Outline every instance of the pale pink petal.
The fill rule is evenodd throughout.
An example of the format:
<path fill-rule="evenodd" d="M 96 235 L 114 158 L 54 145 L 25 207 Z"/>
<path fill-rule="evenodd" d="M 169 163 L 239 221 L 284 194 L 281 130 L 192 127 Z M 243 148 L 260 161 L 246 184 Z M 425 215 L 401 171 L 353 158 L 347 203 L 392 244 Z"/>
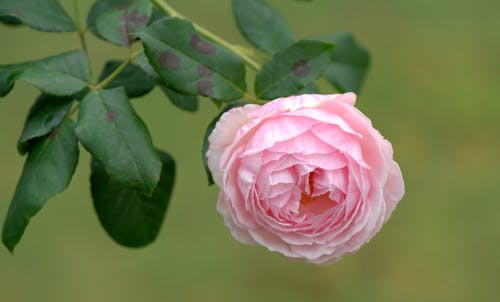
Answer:
<path fill-rule="evenodd" d="M 387 180 L 384 187 L 384 199 L 387 207 L 387 211 L 384 220 L 384 224 L 388 220 L 391 214 L 394 210 L 399 201 L 402 199 L 405 192 L 403 179 L 401 171 L 398 164 L 394 161 L 391 169 L 390 169 Z"/>
<path fill-rule="evenodd" d="M 239 128 L 249 121 L 248 115 L 260 106 L 250 104 L 240 107 L 234 108 L 224 113 L 220 118 L 208 139 L 209 143 L 209 149 L 206 154 L 208 166 L 212 174 L 215 183 L 219 186 L 221 186 L 222 176 L 222 172 L 219 167 L 220 159 L 225 149 L 233 142 L 235 135 Z"/>

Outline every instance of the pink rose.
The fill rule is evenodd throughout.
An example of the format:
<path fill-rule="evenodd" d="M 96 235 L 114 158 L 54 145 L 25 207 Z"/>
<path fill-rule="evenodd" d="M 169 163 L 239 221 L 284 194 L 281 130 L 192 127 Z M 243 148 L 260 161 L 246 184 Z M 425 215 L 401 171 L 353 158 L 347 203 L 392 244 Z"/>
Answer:
<path fill-rule="evenodd" d="M 404 184 L 399 166 L 393 160 L 392 146 L 372 125 L 370 120 L 354 107 L 356 95 L 351 93 L 332 95 L 303 95 L 277 99 L 262 106 L 251 105 L 235 108 L 223 114 L 209 138 L 210 147 L 206 155 L 215 183 L 221 188 L 217 206 L 233 236 L 239 241 L 249 244 L 260 244 L 289 258 L 321 264 L 337 261 L 343 254 L 355 252 L 375 235 L 387 220 L 404 194 Z"/>

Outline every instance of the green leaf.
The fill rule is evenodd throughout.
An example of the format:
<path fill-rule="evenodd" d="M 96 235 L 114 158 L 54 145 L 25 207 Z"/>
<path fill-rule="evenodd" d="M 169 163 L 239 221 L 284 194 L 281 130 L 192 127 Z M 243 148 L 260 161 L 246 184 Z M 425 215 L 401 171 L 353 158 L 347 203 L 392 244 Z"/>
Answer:
<path fill-rule="evenodd" d="M 12 252 L 14 248 L 22 236 L 31 218 L 41 209 L 48 199 L 63 191 L 69 184 L 77 164 L 79 151 L 76 137 L 74 131 L 74 123 L 70 120 L 66 120 L 49 134 L 37 142 L 28 156 L 20 180 L 18 184 L 4 223 L 2 236 L 2 240 L 5 246 Z"/>
<path fill-rule="evenodd" d="M 146 56 L 142 51 L 133 61 L 147 74 L 151 77 L 162 90 L 166 95 L 173 105 L 181 109 L 190 112 L 194 112 L 198 110 L 198 99 L 196 96 L 184 94 L 174 90 L 168 87 L 161 81 L 151 65 L 150 65 Z"/>
<path fill-rule="evenodd" d="M 124 0 L 95 0 L 94 4 L 91 7 L 87 15 L 87 28 L 97 36 L 102 38 L 97 31 L 96 26 L 96 21 L 99 16 L 108 11 L 115 9 L 121 5 L 123 5 L 128 1 Z"/>
<path fill-rule="evenodd" d="M 163 18 L 168 17 L 164 12 L 155 7 L 153 7 L 153 10 L 150 18 L 149 23 L 148 25 L 153 23 Z"/>
<path fill-rule="evenodd" d="M 108 175 L 102 166 L 99 162 L 93 159 L 92 164 L 91 189 L 95 209 L 102 225 L 108 234 L 119 244 L 130 247 L 142 247 L 154 241 L 158 234 L 166 213 L 173 188 L 175 176 L 175 162 L 169 154 L 159 151 L 160 158 L 163 164 L 159 184 L 150 197 L 147 197 L 138 192 L 125 187 Z"/>
<path fill-rule="evenodd" d="M 162 90 L 167 96 L 172 103 L 173 104 L 177 107 L 185 111 L 192 112 L 196 112 L 198 109 L 198 98 L 195 96 L 182 94 L 177 92 L 176 91 L 165 86 L 160 87 Z"/>
<path fill-rule="evenodd" d="M 298 94 L 319 94 L 320 92 L 319 88 L 313 83 L 310 83 L 301 90 L 300 90 Z"/>
<path fill-rule="evenodd" d="M 119 75 L 112 80 L 106 87 L 109 88 L 113 88 L 121 86 L 125 88 L 127 94 L 130 98 L 139 97 L 144 95 L 148 93 L 154 88 L 155 84 L 154 79 L 149 76 L 143 69 L 136 65 L 132 64 L 128 64 L 125 69 L 121 71 Z M 103 80 L 108 76 L 121 65 L 124 61 L 119 61 L 111 60 L 106 63 L 104 69 L 101 74 L 99 78 L 99 82 Z"/>
<path fill-rule="evenodd" d="M 86 82 L 63 73 L 57 71 L 53 71 L 42 68 L 43 69 L 35 68 L 28 68 L 21 73 L 17 78 L 18 80 L 22 80 L 38 88 L 43 92 L 49 94 L 59 96 L 66 96 L 74 94 L 88 86 Z"/>
<path fill-rule="evenodd" d="M 156 80 L 160 80 L 158 76 L 149 62 L 148 59 L 144 53 L 145 52 L 140 52 L 133 60 L 133 62 L 138 66 L 152 78 Z"/>
<path fill-rule="evenodd" d="M 73 103 L 73 98 L 67 98 L 69 97 L 61 98 L 42 94 L 37 99 L 31 108 L 29 114 L 25 123 L 23 131 L 17 145 L 19 153 L 23 155 L 29 151 L 33 146 L 36 138 L 38 138 L 50 133 L 57 126 L 62 122 L 70 110 Z"/>
<path fill-rule="evenodd" d="M 196 95 L 196 94 L 226 101 L 230 101 L 241 98 L 246 91 L 245 68 L 242 60 L 230 51 L 214 43 L 196 31 L 192 24 L 188 21 L 175 18 L 164 18 L 152 24 L 137 34 L 144 44 L 146 54 L 150 63 L 163 82 L 169 87 L 184 94 Z"/>
<path fill-rule="evenodd" d="M 23 25 L 22 24 L 22 22 L 18 19 L 14 17 L 8 16 L 0 16 L 0 22 L 6 25 L 13 26 Z"/>
<path fill-rule="evenodd" d="M 327 79 L 342 93 L 347 92 L 352 92 L 359 93 L 370 65 L 370 59 L 368 51 L 356 41 L 352 33 L 340 32 L 324 39 L 328 41 L 335 42 L 336 46 L 333 56 L 333 62 L 326 70 L 324 74 Z"/>
<path fill-rule="evenodd" d="M 238 27 L 241 32 L 251 43 L 264 52 L 272 54 L 285 48 L 294 43 L 294 38 L 292 33 L 282 16 L 277 11 L 262 0 L 233 0 L 233 12 Z"/>
<path fill-rule="evenodd" d="M 118 45 L 125 46 L 129 45 L 137 39 L 131 34 L 143 28 L 147 25 L 153 11 L 151 0 L 97 0 L 92 7 L 89 13 L 87 20 L 88 27 L 99 37 Z"/>
<path fill-rule="evenodd" d="M 248 102 L 240 101 L 239 102 L 235 102 L 228 105 L 214 118 L 208 126 L 205 133 L 204 138 L 204 140 L 202 150 L 202 159 L 207 176 L 208 182 L 209 185 L 213 185 L 214 181 L 210 170 L 208 166 L 206 155 L 207 152 L 209 148 L 209 143 L 208 139 L 209 137 L 216 125 L 221 116 L 227 111 L 234 108 L 249 104 Z"/>
<path fill-rule="evenodd" d="M 46 58 L 36 61 L 31 61 L 18 64 L 0 66 L 0 97 L 7 95 L 12 89 L 16 80 L 22 80 L 28 82 L 47 94 L 59 96 L 66 96 L 74 94 L 85 88 L 90 79 L 90 67 L 88 59 L 85 53 L 81 51 L 70 51 L 62 54 Z"/>
<path fill-rule="evenodd" d="M 161 170 L 161 162 L 152 142 L 150 135 L 145 125 L 130 104 L 123 87 L 90 92 L 81 102 L 78 123 L 76 129 L 77 136 L 85 148 L 91 153 L 93 157 L 101 163 L 108 174 L 125 187 L 139 191 L 146 195 L 150 195 L 158 183 Z"/>
<path fill-rule="evenodd" d="M 213 99 L 211 99 L 212 103 L 218 108 L 222 108 L 223 104 L 223 102 L 219 100 Z"/>
<path fill-rule="evenodd" d="M 72 20 L 64 10 L 57 0 L 0 0 L 0 16 L 2 17 L 2 21 L 10 24 L 14 24 L 21 22 L 37 30 L 52 32 L 65 32 L 76 31 L 77 29 Z"/>
<path fill-rule="evenodd" d="M 300 40 L 289 47 L 275 54 L 259 71 L 256 76 L 255 89 L 258 98 L 265 99 L 273 99 L 292 95 L 297 93 L 321 75 L 325 68 L 331 63 L 333 50 L 335 46 L 333 43 L 310 40 Z"/>

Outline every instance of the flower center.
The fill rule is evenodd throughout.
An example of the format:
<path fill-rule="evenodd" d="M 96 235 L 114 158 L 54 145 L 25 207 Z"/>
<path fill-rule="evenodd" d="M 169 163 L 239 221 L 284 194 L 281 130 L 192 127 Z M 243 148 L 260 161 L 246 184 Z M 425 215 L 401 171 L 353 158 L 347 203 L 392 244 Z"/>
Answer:
<path fill-rule="evenodd" d="M 302 191 L 300 202 L 302 212 L 303 211 L 316 214 L 319 214 L 329 208 L 336 206 L 339 202 L 329 199 L 329 192 L 327 192 L 318 196 L 314 196 L 314 173 L 310 173 L 308 179 L 309 191 L 309 195 Z"/>
<path fill-rule="evenodd" d="M 312 197 L 313 196 L 302 193 L 300 201 L 300 203 L 302 206 L 306 206 L 313 202 L 323 202 L 327 201 L 329 202 L 329 206 L 335 206 L 339 203 L 338 202 L 330 199 L 329 197 L 329 193 L 328 192 L 321 195 Z"/>

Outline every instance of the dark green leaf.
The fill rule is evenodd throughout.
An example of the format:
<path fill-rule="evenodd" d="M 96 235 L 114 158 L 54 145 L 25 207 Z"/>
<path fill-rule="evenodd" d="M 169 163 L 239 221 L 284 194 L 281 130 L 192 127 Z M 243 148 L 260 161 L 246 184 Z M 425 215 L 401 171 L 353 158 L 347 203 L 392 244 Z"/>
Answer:
<path fill-rule="evenodd" d="M 206 155 L 207 152 L 209 148 L 209 143 L 208 139 L 209 137 L 216 125 L 221 116 L 227 111 L 234 108 L 242 106 L 248 104 L 247 102 L 239 101 L 240 102 L 235 102 L 228 105 L 214 118 L 208 126 L 205 133 L 204 138 L 204 140 L 202 150 L 202 159 L 207 176 L 209 185 L 213 185 L 214 183 L 212 175 L 208 166 Z"/>
<path fill-rule="evenodd" d="M 319 94 L 320 92 L 319 88 L 313 83 L 310 83 L 301 90 L 300 90 L 298 94 Z"/>
<path fill-rule="evenodd" d="M 216 107 L 221 108 L 222 108 L 223 104 L 223 102 L 219 100 L 213 99 L 211 99 L 212 102 Z"/>
<path fill-rule="evenodd" d="M 92 160 L 91 190 L 95 209 L 102 225 L 108 234 L 119 244 L 130 247 L 142 247 L 154 241 L 158 234 L 166 213 L 174 183 L 175 175 L 175 163 L 169 154 L 160 151 L 159 153 L 163 166 L 159 182 L 157 187 L 153 192 L 151 196 L 147 197 L 136 191 L 128 189 L 110 177 L 96 160 Z"/>
<path fill-rule="evenodd" d="M 130 98 L 139 97 L 144 95 L 148 93 L 154 88 L 155 84 L 154 79 L 149 76 L 143 69 L 136 65 L 132 64 L 128 64 L 125 69 L 121 71 L 119 75 L 112 80 L 106 87 L 109 88 L 113 88 L 121 86 L 125 88 L 127 94 Z M 107 62 L 99 78 L 99 81 L 102 81 L 121 65 L 124 62 L 112 60 Z"/>
<path fill-rule="evenodd" d="M 14 17 L 8 16 L 0 16 L 0 22 L 6 24 L 6 25 L 15 26 L 22 25 L 22 22 L 18 19 Z"/>
<path fill-rule="evenodd" d="M 66 96 L 74 94 L 86 87 L 87 83 L 86 82 L 63 73 L 57 71 L 53 71 L 42 68 L 43 69 L 35 68 L 28 68 L 18 75 L 17 79 L 22 80 L 33 85 L 38 88 L 43 92 L 49 94 L 59 96 Z"/>
<path fill-rule="evenodd" d="M 37 87 L 43 92 L 51 95 L 66 96 L 74 94 L 86 87 L 88 81 L 90 81 L 90 68 L 87 56 L 83 51 L 70 51 L 62 54 L 35 61 L 26 62 L 18 64 L 10 65 L 0 66 L 0 97 L 7 95 L 13 87 L 16 80 L 23 80 Z"/>
<path fill-rule="evenodd" d="M 63 32 L 76 31 L 77 29 L 72 20 L 64 10 L 57 0 L 0 0 L 0 16 L 3 17 L 2 21 L 11 24 L 15 24 L 16 20 L 38 30 L 52 32 Z"/>
<path fill-rule="evenodd" d="M 164 12 L 155 7 L 154 6 L 149 22 L 149 24 L 153 23 L 163 18 L 168 17 Z"/>
<path fill-rule="evenodd" d="M 152 5 L 150 0 L 97 0 L 92 7 L 87 18 L 88 27 L 99 37 L 115 44 L 124 46 L 129 45 L 137 38 L 131 34 L 143 28 L 147 25 L 152 13 Z"/>
<path fill-rule="evenodd" d="M 152 78 L 158 81 L 159 81 L 159 78 L 157 74 L 152 67 L 149 62 L 148 59 L 144 53 L 145 52 L 142 52 L 134 58 L 134 63 L 137 65 Z"/>
<path fill-rule="evenodd" d="M 335 46 L 333 43 L 309 40 L 302 40 L 295 43 L 291 46 L 275 54 L 262 68 L 256 75 L 255 90 L 258 98 L 265 99 L 274 99 L 279 97 L 283 97 L 295 94 L 319 77 L 332 60 L 332 54 Z"/>
<path fill-rule="evenodd" d="M 105 170 L 117 181 L 127 188 L 141 191 L 144 195 L 151 195 L 158 182 L 161 170 L 161 162 L 151 140 L 150 135 L 145 125 L 130 104 L 123 87 L 106 90 L 92 91 L 81 101 L 78 123 L 76 129 L 77 136 L 85 148 L 103 165 Z"/>
<path fill-rule="evenodd" d="M 2 238 L 4 245 L 12 252 L 14 248 L 22 236 L 31 218 L 41 209 L 48 199 L 61 192 L 67 187 L 75 170 L 78 159 L 78 146 L 76 137 L 74 131 L 74 124 L 72 120 L 67 120 L 55 129 L 48 135 L 36 143 L 26 160 L 22 175 L 18 184 L 4 223 Z"/>
<path fill-rule="evenodd" d="M 212 42 L 196 31 L 190 22 L 176 18 L 164 18 L 156 22 L 137 34 L 143 41 L 146 55 L 154 69 L 166 85 L 181 93 L 195 95 L 197 94 L 226 101 L 231 101 L 242 97 L 246 90 L 245 73 L 245 68 L 242 60 L 231 52 Z"/>
<path fill-rule="evenodd" d="M 51 132 L 57 126 L 61 123 L 70 110 L 73 103 L 73 98 L 61 98 L 42 94 L 37 99 L 31 108 L 24 126 L 24 129 L 17 145 L 19 153 L 23 155 L 32 148 L 34 140 Z"/>
<path fill-rule="evenodd" d="M 368 51 L 357 42 L 351 33 L 342 32 L 332 35 L 324 40 L 335 42 L 336 46 L 333 56 L 333 62 L 326 70 L 324 74 L 327 79 L 341 92 L 352 92 L 359 93 L 363 83 L 369 67 L 370 59 Z"/>
<path fill-rule="evenodd" d="M 294 43 L 294 38 L 292 33 L 282 16 L 277 11 L 262 0 L 233 0 L 233 12 L 239 29 L 246 38 L 255 46 L 265 52 L 272 54 L 285 48 Z"/>
<path fill-rule="evenodd" d="M 88 13 L 87 18 L 87 28 L 97 36 L 102 38 L 97 31 L 96 26 L 96 21 L 99 16 L 108 11 L 115 9 L 121 5 L 123 5 L 128 1 L 124 0 L 95 0 L 94 4 L 91 7 Z"/>
<path fill-rule="evenodd" d="M 161 81 L 151 65 L 149 63 L 147 58 L 143 52 L 135 58 L 134 62 L 148 75 L 155 80 L 156 84 L 159 85 L 162 90 L 167 96 L 172 103 L 177 107 L 181 109 L 189 112 L 193 112 L 197 111 L 198 107 L 198 99 L 196 96 L 183 94 L 176 91 L 168 87 Z"/>
<path fill-rule="evenodd" d="M 198 98 L 195 96 L 182 94 L 177 92 L 174 90 L 164 86 L 161 87 L 162 90 L 167 96 L 172 103 L 179 108 L 186 111 L 190 112 L 194 112 L 198 110 Z"/>

